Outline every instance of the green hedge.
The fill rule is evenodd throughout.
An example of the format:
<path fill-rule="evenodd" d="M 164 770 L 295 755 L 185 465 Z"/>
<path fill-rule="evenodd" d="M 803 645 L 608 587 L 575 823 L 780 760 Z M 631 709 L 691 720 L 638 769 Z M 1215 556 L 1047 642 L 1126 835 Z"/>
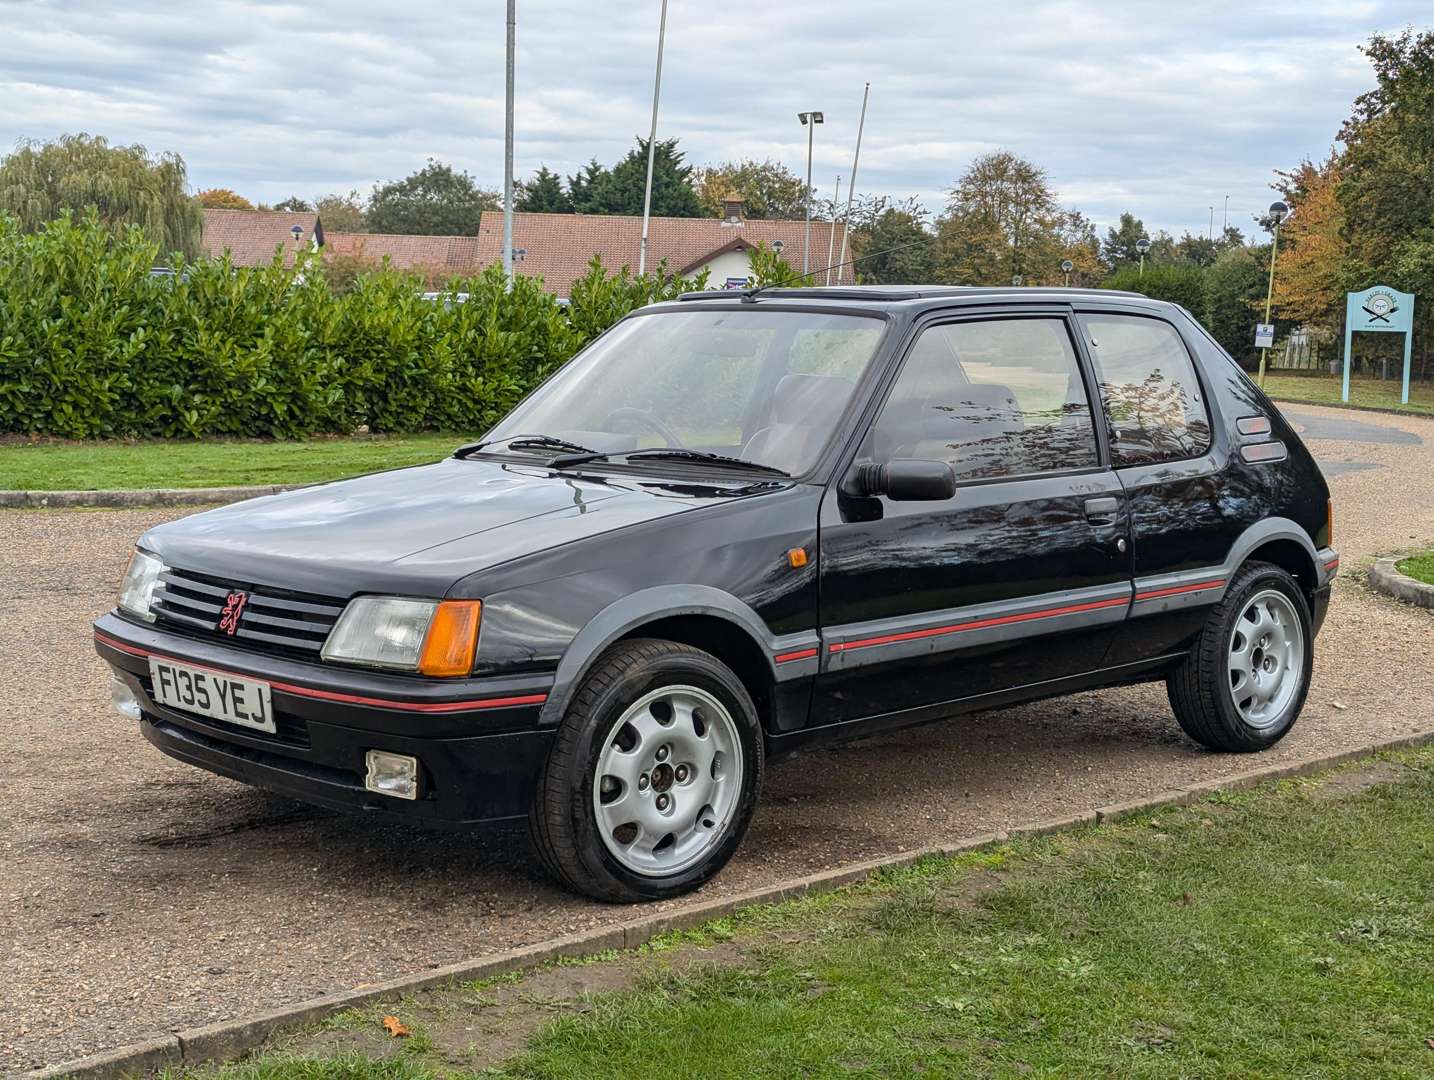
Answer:
<path fill-rule="evenodd" d="M 226 259 L 176 264 L 172 278 L 151 275 L 160 251 L 137 228 L 115 235 L 91 216 L 66 216 L 37 233 L 23 234 L 12 220 L 0 216 L 0 431 L 76 438 L 233 435 L 286 437 L 348 432 L 365 423 L 374 431 L 483 430 L 596 334 L 636 306 L 673 295 L 692 284 L 664 274 L 608 274 L 596 260 L 564 309 L 533 277 L 517 276 L 510 292 L 500 266 L 446 287 L 470 295 L 465 303 L 424 301 L 418 277 L 387 270 L 364 275 L 343 293 L 331 289 L 316 256 L 289 270 L 278 264 L 255 268 L 235 267 Z"/>

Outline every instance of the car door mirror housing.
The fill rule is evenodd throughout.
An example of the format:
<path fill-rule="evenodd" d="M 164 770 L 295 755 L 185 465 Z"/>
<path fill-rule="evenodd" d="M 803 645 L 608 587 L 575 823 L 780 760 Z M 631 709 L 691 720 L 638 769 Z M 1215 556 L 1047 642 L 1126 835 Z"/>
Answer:
<path fill-rule="evenodd" d="M 895 459 L 885 464 L 870 462 L 857 465 L 853 471 L 850 487 L 855 494 L 866 496 L 884 495 L 894 501 L 937 501 L 953 498 L 956 490 L 955 476 L 949 464 L 943 461 L 919 459 Z"/>

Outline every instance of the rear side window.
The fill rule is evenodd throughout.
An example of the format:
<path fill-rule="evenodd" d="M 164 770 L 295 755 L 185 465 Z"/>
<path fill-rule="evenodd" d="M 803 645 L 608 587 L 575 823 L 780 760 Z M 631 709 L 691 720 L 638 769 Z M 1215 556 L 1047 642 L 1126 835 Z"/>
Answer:
<path fill-rule="evenodd" d="M 939 324 L 923 330 L 909 352 L 880 416 L 869 433 L 863 457 L 880 461 L 905 457 L 947 461 L 959 480 L 988 479 L 1091 468 L 1099 463 L 1094 425 L 1071 338 L 1063 319 L 1024 318 Z"/>
<path fill-rule="evenodd" d="M 1110 432 L 1112 463 L 1116 467 L 1150 464 L 1198 456 L 1210 448 L 1210 423 L 1189 352 L 1173 326 L 1158 319 L 1108 314 L 1086 314 L 1082 320 L 1090 345 Z"/>

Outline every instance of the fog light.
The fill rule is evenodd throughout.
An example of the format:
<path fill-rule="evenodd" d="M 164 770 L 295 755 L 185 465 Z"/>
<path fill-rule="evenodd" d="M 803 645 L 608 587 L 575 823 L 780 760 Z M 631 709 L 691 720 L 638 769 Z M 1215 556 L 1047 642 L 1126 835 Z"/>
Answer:
<path fill-rule="evenodd" d="M 366 789 L 383 795 L 412 800 L 417 799 L 418 783 L 418 763 L 415 757 L 376 750 L 368 750 L 366 754 L 367 774 L 365 780 Z"/>
<path fill-rule="evenodd" d="M 127 684 L 116 675 L 112 675 L 111 688 L 111 701 L 116 711 L 129 719 L 137 721 L 141 719 L 141 707 L 133 692 Z"/>

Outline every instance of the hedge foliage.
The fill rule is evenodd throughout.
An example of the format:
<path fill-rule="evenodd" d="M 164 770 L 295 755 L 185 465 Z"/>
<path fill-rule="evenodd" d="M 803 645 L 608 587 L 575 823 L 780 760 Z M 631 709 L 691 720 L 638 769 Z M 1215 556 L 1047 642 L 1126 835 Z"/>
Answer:
<path fill-rule="evenodd" d="M 37 233 L 22 233 L 13 220 L 0 216 L 0 431 L 77 438 L 228 435 L 286 437 L 349 432 L 366 423 L 375 433 L 431 429 L 483 431 L 514 405 L 530 388 L 633 307 L 670 297 L 694 284 L 665 274 L 610 274 L 595 260 L 565 309 L 533 277 L 517 276 L 510 292 L 500 266 L 448 284 L 446 292 L 468 294 L 467 302 L 423 300 L 418 277 L 388 270 L 363 275 L 342 292 L 331 288 L 316 256 L 296 266 L 234 267 L 227 259 L 176 263 L 173 276 L 153 276 L 159 250 L 137 227 L 115 235 L 91 215 L 61 218 Z"/>

